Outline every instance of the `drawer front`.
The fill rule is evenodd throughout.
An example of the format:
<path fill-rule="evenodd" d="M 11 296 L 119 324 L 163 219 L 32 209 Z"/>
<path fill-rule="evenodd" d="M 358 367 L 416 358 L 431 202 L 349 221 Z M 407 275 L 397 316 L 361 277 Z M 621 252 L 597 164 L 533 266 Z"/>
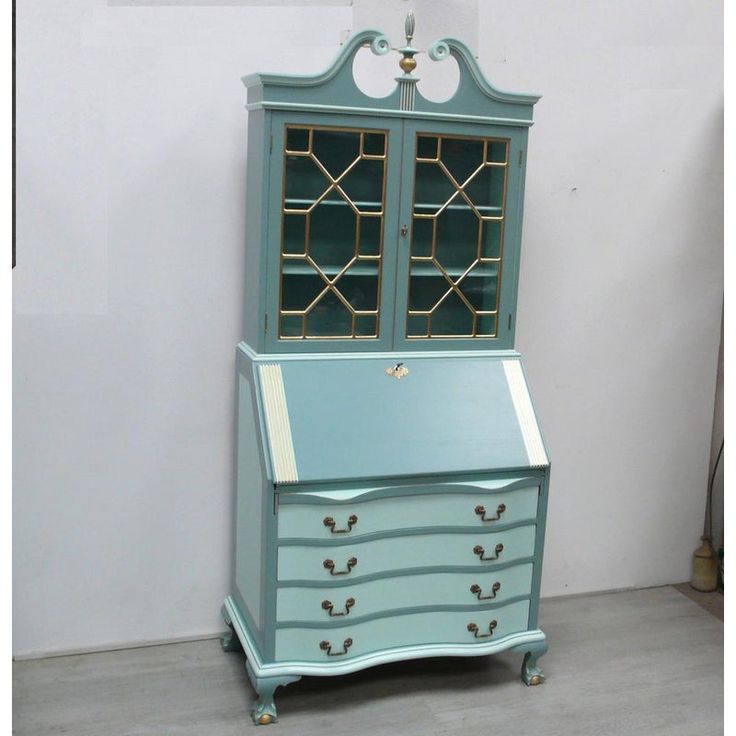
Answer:
<path fill-rule="evenodd" d="M 530 596 L 533 564 L 528 563 L 494 571 L 480 570 L 476 573 L 432 573 L 403 576 L 325 588 L 291 587 L 279 588 L 277 592 L 277 621 L 328 622 L 337 619 L 346 621 L 392 609 L 445 605 L 484 605 L 490 603 L 502 603 L 516 596 Z"/>
<path fill-rule="evenodd" d="M 373 533 L 417 527 L 446 526 L 464 526 L 484 528 L 536 519 L 538 498 L 538 485 L 508 491 L 492 493 L 480 487 L 476 491 L 419 495 L 401 495 L 360 502 L 321 503 L 282 503 L 278 516 L 278 538 L 334 539 L 338 537 L 352 538 Z"/>
<path fill-rule="evenodd" d="M 386 649 L 427 644 L 481 644 L 498 640 L 507 635 L 527 630 L 528 624 L 529 601 L 524 600 L 490 611 L 416 613 L 377 619 L 354 625 L 343 625 L 329 629 L 307 628 L 283 628 L 276 631 L 276 659 L 327 663 L 332 662 L 338 663 L 354 657 Z M 475 625 L 475 631 L 469 630 L 469 625 Z"/>
<path fill-rule="evenodd" d="M 328 546 L 286 545 L 280 546 L 278 552 L 278 580 L 333 581 L 341 582 L 348 577 L 359 578 L 383 572 L 439 566 L 471 566 L 481 569 L 533 556 L 536 528 L 534 524 L 493 533 L 421 534 Z"/>

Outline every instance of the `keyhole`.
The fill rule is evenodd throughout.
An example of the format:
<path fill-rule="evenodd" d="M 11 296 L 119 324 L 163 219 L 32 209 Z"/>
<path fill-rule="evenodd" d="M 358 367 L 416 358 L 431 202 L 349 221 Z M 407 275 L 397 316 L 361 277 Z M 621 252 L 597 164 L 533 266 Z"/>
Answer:
<path fill-rule="evenodd" d="M 408 233 L 408 226 L 406 225 L 402 225 L 401 229 L 401 233 L 402 237 L 406 237 L 406 236 Z"/>

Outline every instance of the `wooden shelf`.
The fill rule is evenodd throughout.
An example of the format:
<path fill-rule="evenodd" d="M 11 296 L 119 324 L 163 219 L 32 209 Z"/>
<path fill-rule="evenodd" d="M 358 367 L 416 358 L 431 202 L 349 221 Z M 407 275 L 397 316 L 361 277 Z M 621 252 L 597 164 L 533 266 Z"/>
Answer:
<path fill-rule="evenodd" d="M 288 275 L 302 276 L 307 275 L 318 275 L 316 271 L 308 264 L 295 260 L 284 260 L 282 273 Z M 345 276 L 351 275 L 362 276 L 377 276 L 380 261 L 370 262 L 363 261 L 352 265 Z M 332 265 L 320 265 L 320 268 L 326 275 L 331 277 L 336 275 L 341 271 L 344 266 Z"/>

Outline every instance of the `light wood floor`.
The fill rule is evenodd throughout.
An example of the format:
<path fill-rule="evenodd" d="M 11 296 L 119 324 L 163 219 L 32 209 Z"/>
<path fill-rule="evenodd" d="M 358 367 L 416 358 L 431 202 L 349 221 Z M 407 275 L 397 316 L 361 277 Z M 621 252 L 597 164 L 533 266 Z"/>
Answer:
<path fill-rule="evenodd" d="M 540 620 L 549 640 L 550 652 L 540 660 L 549 680 L 542 686 L 527 689 L 518 678 L 521 656 L 509 653 L 493 657 L 425 660 L 388 665 L 339 678 L 306 678 L 276 692 L 281 720 L 257 733 L 279 736 L 430 736 L 528 733 L 549 736 L 709 736 L 723 733 L 723 625 L 717 618 L 670 586 L 654 589 L 542 601 Z M 14 733 L 18 736 L 239 736 L 253 728 L 248 713 L 254 696 L 245 674 L 242 654 L 223 654 L 216 639 L 112 652 L 14 663 Z"/>

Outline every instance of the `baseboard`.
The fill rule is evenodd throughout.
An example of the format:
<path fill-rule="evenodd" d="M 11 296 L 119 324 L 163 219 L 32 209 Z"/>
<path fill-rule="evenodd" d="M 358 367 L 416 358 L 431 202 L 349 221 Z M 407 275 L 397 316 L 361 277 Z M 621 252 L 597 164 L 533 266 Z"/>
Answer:
<path fill-rule="evenodd" d="M 13 655 L 13 661 L 23 661 L 50 658 L 102 653 L 122 650 L 143 648 L 181 643 L 217 639 L 224 630 L 224 625 L 223 628 L 215 632 L 197 635 L 151 640 L 144 640 L 105 644 L 87 647 L 78 647 L 71 649 L 47 651 L 34 651 Z"/>

